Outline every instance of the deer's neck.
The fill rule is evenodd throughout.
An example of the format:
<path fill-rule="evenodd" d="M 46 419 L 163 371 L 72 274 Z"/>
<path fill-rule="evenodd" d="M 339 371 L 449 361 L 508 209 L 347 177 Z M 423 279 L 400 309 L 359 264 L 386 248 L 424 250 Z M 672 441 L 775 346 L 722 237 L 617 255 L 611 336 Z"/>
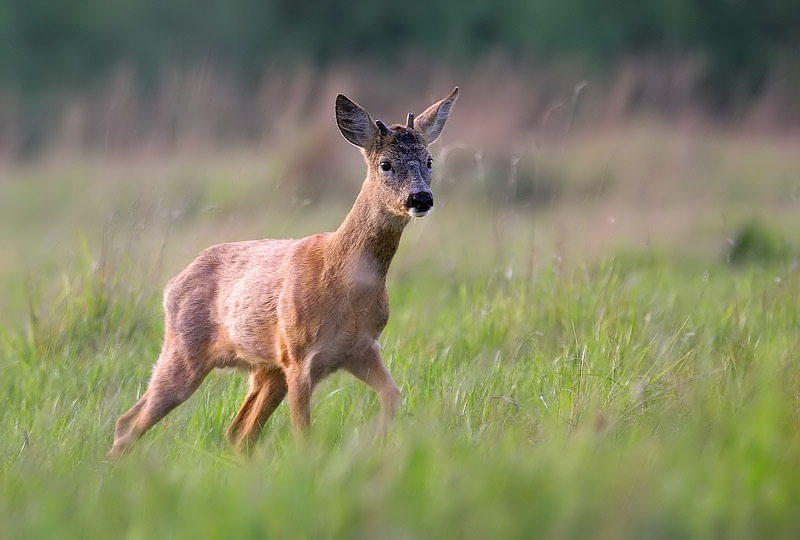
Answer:
<path fill-rule="evenodd" d="M 367 262 L 384 281 L 389 267 L 398 247 L 402 233 L 411 218 L 393 213 L 384 208 L 373 189 L 365 182 L 353 206 L 338 229 L 333 233 L 329 249 L 329 260 L 334 266 L 357 267 Z"/>

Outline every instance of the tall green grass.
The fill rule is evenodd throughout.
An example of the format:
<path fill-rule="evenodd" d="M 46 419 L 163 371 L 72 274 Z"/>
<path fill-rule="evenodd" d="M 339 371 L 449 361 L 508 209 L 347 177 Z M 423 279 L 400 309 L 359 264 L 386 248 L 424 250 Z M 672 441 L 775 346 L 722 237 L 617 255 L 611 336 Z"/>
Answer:
<path fill-rule="evenodd" d="M 66 272 L 62 293 L 46 318 L 2 329 L 0 336 L 0 538 L 219 538 L 306 537 L 361 538 L 623 538 L 795 538 L 800 530 L 800 274 L 787 265 L 729 267 L 722 259 L 683 259 L 646 251 L 622 253 L 588 264 L 547 263 L 530 270 L 522 263 L 481 273 L 467 272 L 467 261 L 445 271 L 433 263 L 394 275 L 389 287 L 393 314 L 381 343 L 389 368 L 402 388 L 403 405 L 387 441 L 375 442 L 370 429 L 379 406 L 373 392 L 343 374 L 330 377 L 315 393 L 312 437 L 299 443 L 292 437 L 285 403 L 273 416 L 254 455 L 243 461 L 227 449 L 223 434 L 245 394 L 243 376 L 214 372 L 193 398 L 147 434 L 130 455 L 115 465 L 106 460 L 115 420 L 142 392 L 160 345 L 162 326 L 157 288 L 134 290 L 128 272 L 83 264 Z"/>

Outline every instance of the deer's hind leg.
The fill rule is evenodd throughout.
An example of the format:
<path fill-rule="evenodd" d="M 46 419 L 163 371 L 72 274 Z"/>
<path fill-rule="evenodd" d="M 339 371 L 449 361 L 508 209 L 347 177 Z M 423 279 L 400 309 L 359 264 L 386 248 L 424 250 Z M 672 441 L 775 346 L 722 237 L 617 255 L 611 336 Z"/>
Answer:
<path fill-rule="evenodd" d="M 179 354 L 175 351 L 165 347 L 154 369 L 147 391 L 133 407 L 120 417 L 116 425 L 113 445 L 109 455 L 116 457 L 123 453 L 144 433 L 193 394 L 210 371 L 206 363 L 194 361 Z"/>
<path fill-rule="evenodd" d="M 249 449 L 256 441 L 268 419 L 283 400 L 287 393 L 287 386 L 286 377 L 282 369 L 275 367 L 263 367 L 252 372 L 250 376 L 250 390 L 237 414 L 228 428 L 226 433 L 229 443 L 238 450 L 243 452 Z"/>

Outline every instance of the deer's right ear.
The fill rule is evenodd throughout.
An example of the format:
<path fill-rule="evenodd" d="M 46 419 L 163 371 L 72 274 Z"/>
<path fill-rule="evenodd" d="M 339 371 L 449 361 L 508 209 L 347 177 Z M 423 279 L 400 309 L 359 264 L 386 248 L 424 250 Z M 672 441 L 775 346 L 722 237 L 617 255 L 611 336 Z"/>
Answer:
<path fill-rule="evenodd" d="M 417 117 L 417 127 L 426 137 L 428 144 L 434 143 L 439 137 L 445 125 L 452 107 L 459 95 L 459 88 L 456 86 L 449 96 L 438 102 L 432 105 Z"/>
<path fill-rule="evenodd" d="M 379 135 L 378 126 L 373 121 L 368 112 L 344 95 L 340 94 L 336 97 L 335 111 L 337 124 L 343 136 L 351 143 L 361 148 L 365 148 L 373 139 Z"/>

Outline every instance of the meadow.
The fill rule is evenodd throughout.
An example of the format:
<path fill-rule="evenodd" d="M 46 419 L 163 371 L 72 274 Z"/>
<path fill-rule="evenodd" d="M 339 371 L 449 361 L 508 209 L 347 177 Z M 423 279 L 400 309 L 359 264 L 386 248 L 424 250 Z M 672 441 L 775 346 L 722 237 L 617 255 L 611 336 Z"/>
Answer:
<path fill-rule="evenodd" d="M 228 449 L 223 433 L 247 391 L 244 377 L 234 372 L 214 372 L 191 399 L 144 436 L 130 454 L 116 464 L 107 460 L 115 419 L 140 397 L 161 344 L 161 287 L 202 249 L 217 242 L 264 237 L 296 237 L 337 227 L 356 193 L 364 172 L 355 152 L 343 141 L 333 150 L 353 159 L 332 165 L 336 185 L 297 189 L 285 181 L 285 156 L 253 149 L 138 159 L 56 159 L 2 169 L 0 207 L 0 537 L 5 538 L 796 538 L 800 529 L 800 261 L 796 232 L 800 223 L 800 164 L 792 138 L 637 125 L 601 134 L 585 133 L 511 157 L 458 148 L 452 133 L 437 151 L 436 212 L 409 225 L 390 273 L 391 320 L 380 341 L 389 368 L 402 390 L 402 406 L 386 441 L 373 441 L 372 431 L 379 404 L 373 392 L 346 374 L 330 377 L 315 392 L 311 438 L 295 441 L 285 402 L 272 417 L 254 454 L 245 460 Z"/>

